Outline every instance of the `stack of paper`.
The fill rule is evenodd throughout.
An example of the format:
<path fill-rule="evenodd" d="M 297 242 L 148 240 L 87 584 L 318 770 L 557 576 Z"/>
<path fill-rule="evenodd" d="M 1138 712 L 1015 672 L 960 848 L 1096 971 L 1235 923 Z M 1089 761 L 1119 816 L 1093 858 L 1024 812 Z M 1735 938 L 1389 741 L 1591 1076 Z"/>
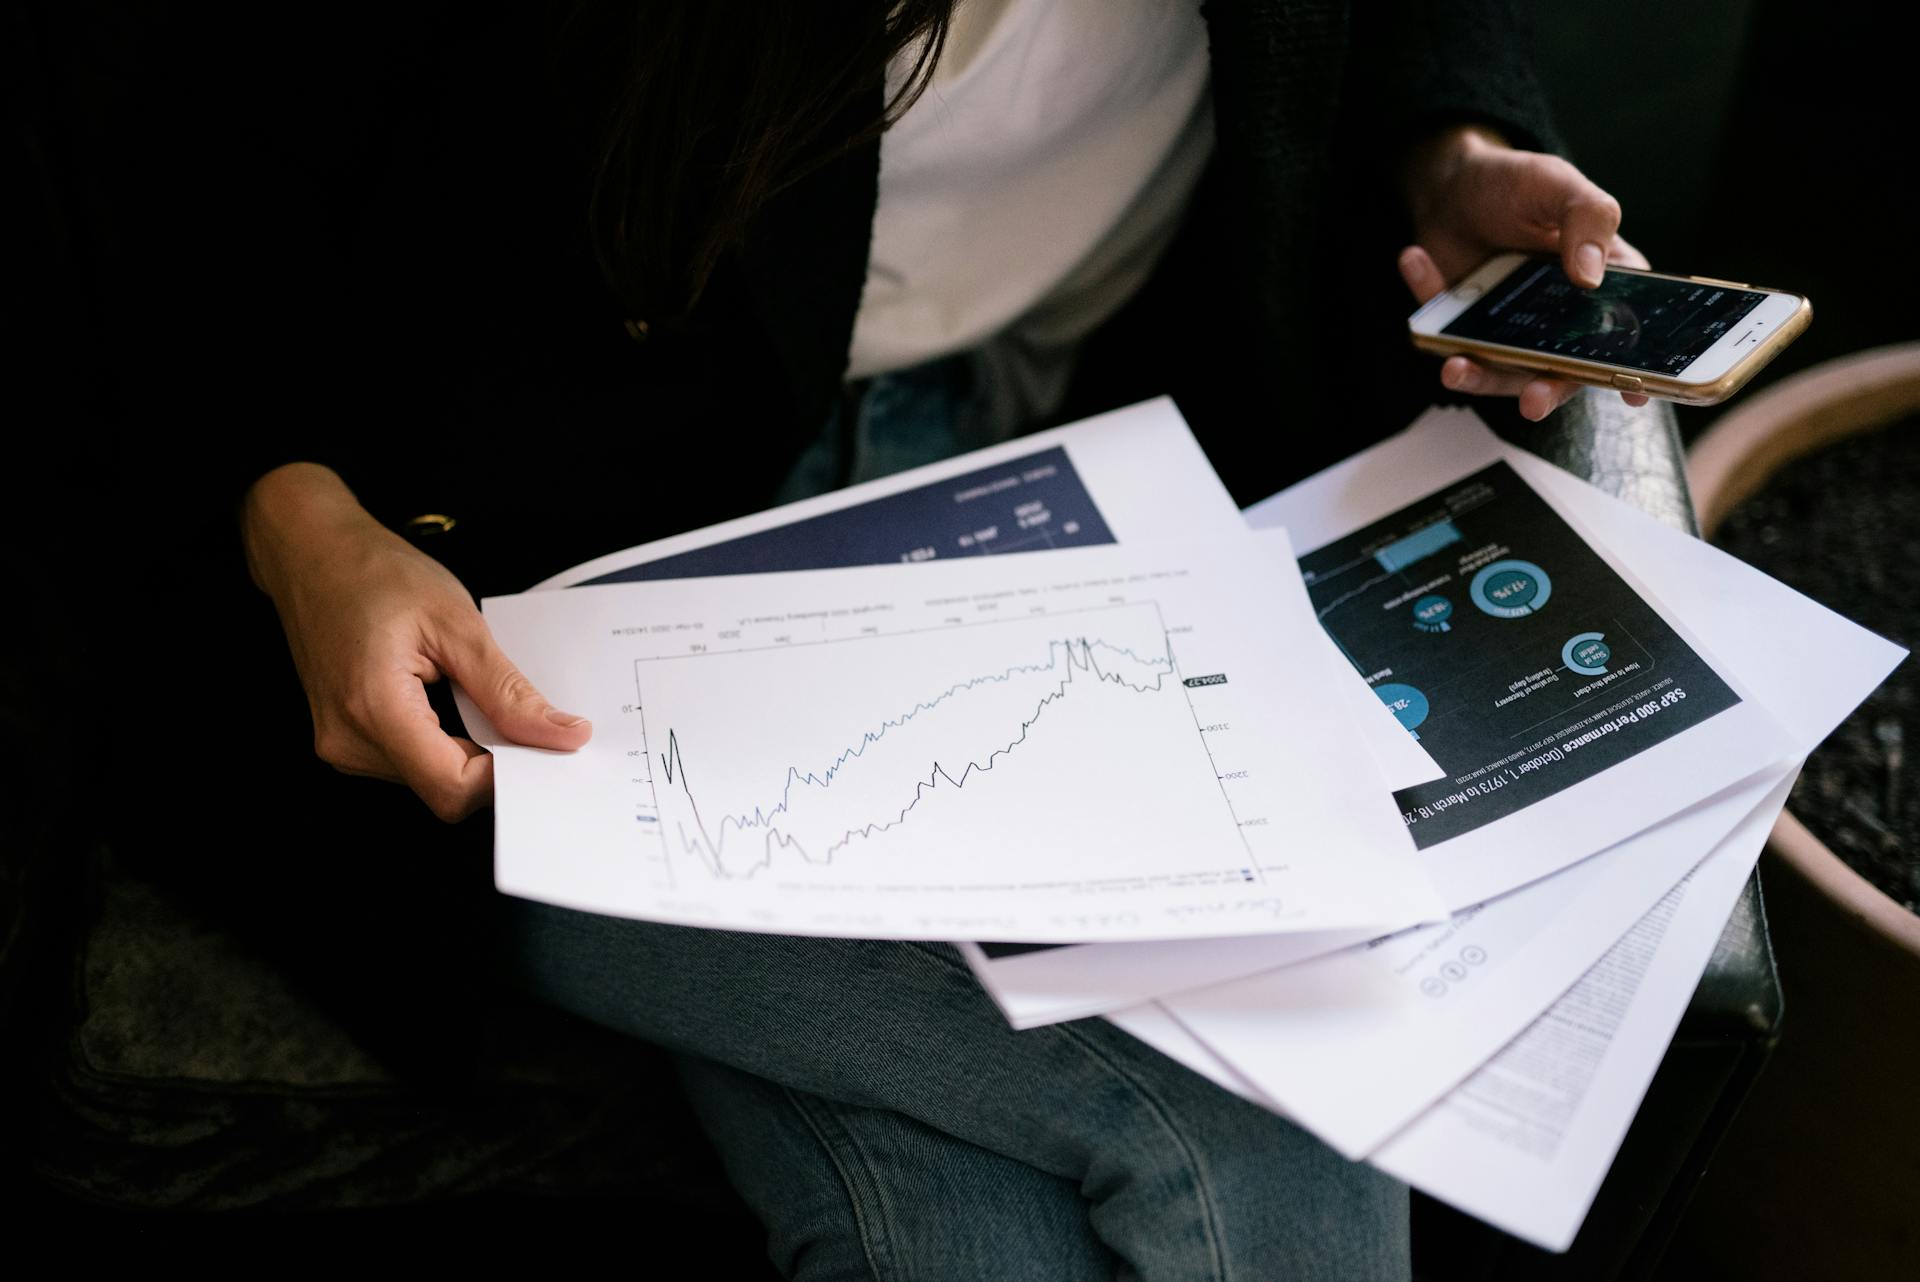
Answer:
<path fill-rule="evenodd" d="M 497 752 L 498 882 L 508 892 L 596 911 L 735 929 L 955 941 L 1015 1027 L 1100 1014 L 1183 1063 L 1434 1195 L 1553 1250 L 1571 1242 L 1803 758 L 1904 653 L 1715 550 L 1500 442 L 1467 411 L 1436 411 L 1391 440 L 1240 514 L 1165 400 L 590 563 L 521 596 L 486 603 L 497 637 L 546 694 L 596 719 L 594 744 L 572 757 L 503 745 L 464 703 L 470 727 Z"/>

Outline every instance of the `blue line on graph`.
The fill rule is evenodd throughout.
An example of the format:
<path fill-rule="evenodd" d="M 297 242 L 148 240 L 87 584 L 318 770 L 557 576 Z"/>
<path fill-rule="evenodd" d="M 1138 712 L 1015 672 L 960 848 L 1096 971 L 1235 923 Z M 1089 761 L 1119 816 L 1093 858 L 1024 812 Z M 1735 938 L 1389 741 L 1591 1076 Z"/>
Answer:
<path fill-rule="evenodd" d="M 729 876 L 721 861 L 729 828 L 739 833 L 757 829 L 766 831 L 764 857 L 743 875 L 750 876 L 771 863 L 775 847 L 794 850 L 810 862 L 830 862 L 832 855 L 856 837 L 870 836 L 897 826 L 940 779 L 961 788 L 973 772 L 991 770 L 996 760 L 1024 742 L 1031 727 L 1048 705 L 1065 696 L 1079 672 L 1088 672 L 1097 680 L 1140 693 L 1158 693 L 1174 669 L 1170 641 L 1166 655 L 1148 659 L 1125 647 L 1086 638 L 1050 641 L 1048 662 L 1012 666 L 1002 672 L 969 679 L 864 733 L 858 744 L 843 751 L 824 772 L 804 772 L 790 765 L 781 801 L 776 805 L 722 818 L 715 830 L 708 828 L 688 783 L 676 731 L 670 727 L 667 750 L 659 755 L 667 784 L 677 783 L 687 798 L 699 835 L 689 838 L 684 824 L 678 826 L 686 853 L 698 854 L 716 876 Z M 1022 722 L 1020 733 L 1005 746 L 993 749 L 983 761 L 969 761 L 956 776 L 936 761 L 927 777 L 916 783 L 914 795 L 894 819 L 851 828 L 814 860 L 797 840 L 773 828 L 774 821 L 789 810 L 795 785 L 828 787 L 845 766 L 862 755 L 888 732 L 955 695 L 988 684 L 1004 683 L 1015 676 L 1057 671 L 1064 653 L 1067 673 L 1039 701 L 1032 715 Z M 1102 669 L 1093 651 L 1102 649 L 1157 670 L 1151 683 L 1136 683 Z"/>

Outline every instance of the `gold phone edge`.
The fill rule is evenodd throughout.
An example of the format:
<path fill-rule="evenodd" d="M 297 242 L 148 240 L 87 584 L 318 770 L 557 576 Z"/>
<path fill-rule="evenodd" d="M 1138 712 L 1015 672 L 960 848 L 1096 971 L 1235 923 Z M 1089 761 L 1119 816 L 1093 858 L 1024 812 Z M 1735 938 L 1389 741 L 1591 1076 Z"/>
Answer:
<path fill-rule="evenodd" d="M 1809 327 L 1812 315 L 1811 300 L 1787 290 L 1696 276 L 1667 278 L 1797 297 L 1800 304 L 1789 318 L 1718 380 L 1710 384 L 1692 384 L 1641 371 L 1626 374 L 1640 381 L 1639 393 L 1690 405 L 1712 405 L 1728 399 Z M 1429 354 L 1483 356 L 1489 364 L 1546 373 L 1563 380 L 1613 390 L 1621 390 L 1615 378 L 1626 370 L 1469 339 L 1410 332 L 1415 347 Z M 1642 272 L 1647 275 L 1666 275 L 1662 273 Z"/>

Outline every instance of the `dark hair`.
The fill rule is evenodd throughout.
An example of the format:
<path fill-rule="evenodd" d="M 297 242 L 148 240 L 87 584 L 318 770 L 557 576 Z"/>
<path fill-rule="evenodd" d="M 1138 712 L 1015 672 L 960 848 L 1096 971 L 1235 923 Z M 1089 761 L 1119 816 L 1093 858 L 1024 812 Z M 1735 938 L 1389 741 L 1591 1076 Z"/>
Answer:
<path fill-rule="evenodd" d="M 612 68 L 588 208 L 592 248 L 610 282 L 656 326 L 686 319 L 724 256 L 742 243 L 754 217 L 772 196 L 852 147 L 870 140 L 904 112 L 926 85 L 946 37 L 954 0 L 627 0 L 612 29 L 627 48 L 607 50 Z M 890 62 L 909 49 L 916 50 L 914 65 L 875 115 L 855 116 L 861 100 L 879 101 Z"/>

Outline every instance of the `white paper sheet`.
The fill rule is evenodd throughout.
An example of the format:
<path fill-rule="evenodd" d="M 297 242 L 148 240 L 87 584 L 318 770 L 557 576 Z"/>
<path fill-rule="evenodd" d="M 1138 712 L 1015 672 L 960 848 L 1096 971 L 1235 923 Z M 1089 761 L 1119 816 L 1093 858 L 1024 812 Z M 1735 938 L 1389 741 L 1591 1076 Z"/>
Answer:
<path fill-rule="evenodd" d="M 1114 541 L 1191 538 L 1236 534 L 1245 522 L 1169 397 L 1164 397 L 865 483 L 611 553 L 554 574 L 530 590 L 565 588 L 715 550 L 727 554 L 665 575 L 680 577 L 832 565 L 887 563 L 930 552 L 934 559 L 995 555 L 1012 543 L 1026 548 L 1023 513 L 1029 470 L 1051 450 L 1064 453 L 1072 485 L 1083 488 Z M 498 734 L 457 687 L 456 700 L 470 737 L 491 748 Z M 782 547 L 771 557 L 753 544 L 776 530 L 810 544 L 798 550 Z M 928 496 L 931 508 L 900 512 L 894 507 L 918 494 Z M 856 545 L 878 526 L 886 530 L 871 549 Z M 817 529 L 837 514 L 847 517 L 836 529 Z M 997 538 L 975 537 L 991 529 Z"/>
<path fill-rule="evenodd" d="M 1563 515 L 1633 568 L 1651 592 L 1680 607 L 1726 666 L 1768 697 L 1769 710 L 1788 733 L 1789 743 L 1816 744 L 1890 671 L 1903 652 L 1699 540 L 1672 529 L 1525 451 L 1500 445 L 1469 412 L 1439 410 L 1369 453 L 1413 448 L 1408 465 L 1432 484 L 1455 454 L 1464 459 L 1456 474 L 1499 456 L 1557 504 Z M 983 984 L 1017 1028 L 1119 1010 L 1136 1003 L 1320 956 L 1360 941 L 1336 937 L 1230 941 L 1177 941 L 1121 947 L 1097 944 L 991 959 L 962 948 Z M 1328 508 L 1297 504 L 1293 515 L 1309 529 L 1329 518 Z M 1363 519 L 1390 510 L 1402 499 L 1386 493 L 1360 512 Z M 1779 619 L 1777 626 L 1753 627 L 1755 619 Z M 1326 499 L 1326 488 L 1301 492 Z"/>
<path fill-rule="evenodd" d="M 1443 778 L 1445 773 L 1413 736 L 1406 734 L 1392 712 L 1329 641 L 1327 649 L 1332 681 L 1344 688 L 1357 726 L 1388 790 L 1395 792 Z"/>
<path fill-rule="evenodd" d="M 1471 1074 L 1551 1004 L 1668 892 L 1675 880 L 1734 829 L 1778 783 L 1778 772 L 1744 785 L 1570 869 L 1452 918 L 1446 925 L 1413 929 L 1369 946 L 1163 999 L 1166 1009 L 1285 1112 L 1349 1158 L 1363 1158 Z"/>
<path fill-rule="evenodd" d="M 1651 906 L 1701 850 L 1713 845 L 1759 800 L 1731 801 L 1724 795 L 1571 871 L 1593 884 L 1558 911 L 1530 907 L 1562 894 L 1563 875 L 1505 899 L 1499 916 L 1533 932 L 1534 943 L 1513 953 L 1510 967 L 1489 948 L 1483 965 L 1450 958 L 1457 975 L 1430 975 L 1420 964 L 1429 941 L 1452 941 L 1451 928 L 1415 931 L 1375 949 L 1354 950 L 1310 964 L 1167 999 L 1171 1013 L 1291 1115 L 1349 1156 L 1369 1152 L 1522 1028 L 1600 957 L 1614 937 L 1589 928 L 1604 914 L 1613 919 L 1638 896 Z M 1905 656 L 1901 650 L 1695 539 L 1671 530 L 1533 458 L 1517 456 L 1512 464 L 1604 533 L 1619 555 L 1665 582 L 1670 600 L 1686 600 L 1693 625 L 1783 727 L 1796 760 L 1812 750 Z M 1450 986 L 1423 1004 L 1423 985 L 1435 977 Z M 1486 996 L 1455 1005 L 1453 982 Z M 1747 789 L 1769 790 L 1777 781 L 1777 776 Z M 1491 907 L 1466 932 L 1494 918 Z"/>
<path fill-rule="evenodd" d="M 1091 546 L 1032 556 L 590 586 L 487 600 L 484 610 L 502 646 L 552 699 L 595 719 L 596 737 L 576 755 L 496 747 L 496 881 L 507 892 L 592 911 L 704 926 L 857 937 L 1055 940 L 1193 937 L 1432 920 L 1438 908 L 1331 671 L 1301 589 L 1248 593 L 1247 582 L 1287 582 L 1285 536 L 1242 534 L 1195 543 Z"/>
<path fill-rule="evenodd" d="M 1007 480 L 1022 476 L 1023 466 L 1050 450 L 1061 449 L 1116 540 L 1130 542 L 1238 535 L 1246 524 L 1170 398 L 1163 397 L 900 473 L 599 557 L 548 578 L 530 590 L 539 591 L 569 587 L 701 551 L 724 550 L 773 531 L 803 529 L 813 520 L 837 513 L 867 523 L 901 523 L 900 514 L 885 510 L 885 501 L 998 466 L 1008 469 Z M 1355 720 L 1391 791 L 1438 779 L 1442 773 L 1346 663 L 1336 661 L 1334 678 L 1352 702 Z M 455 695 L 470 734 L 482 745 L 493 746 L 499 736 L 461 691 Z M 909 524 L 899 537 L 902 545 L 917 548 L 939 542 L 938 533 Z M 941 545 L 940 554 L 987 554 L 999 544 L 974 540 L 964 549 Z M 958 507 L 966 492 L 958 491 L 941 496 Z M 995 518 L 985 515 L 968 527 L 969 535 Z M 769 568 L 748 557 L 736 569 Z M 721 572 L 709 564 L 698 573 Z"/>
<path fill-rule="evenodd" d="M 1064 449 L 1117 542 L 1190 539 L 1236 533 L 1245 526 L 1243 518 L 1170 398 L 1162 397 L 889 476 L 606 555 L 559 573 L 537 585 L 535 590 L 569 586 L 696 549 L 727 543 L 746 535 L 790 527 L 822 514 L 865 508 L 879 500 L 988 467 L 1024 459 L 1053 448 Z M 987 545 L 977 544 L 970 550 L 984 554 Z"/>
<path fill-rule="evenodd" d="M 1680 660 L 1687 646 L 1742 697 L 1736 705 L 1497 820 L 1422 850 L 1451 909 L 1463 909 L 1538 879 L 1647 828 L 1789 756 L 1781 730 L 1690 624 L 1686 601 L 1667 601 L 1645 581 L 1641 566 L 1615 555 L 1564 509 L 1558 514 L 1679 636 L 1668 652 L 1650 655 L 1647 674 L 1587 696 L 1597 708 Z M 1285 526 L 1302 551 L 1333 543 L 1408 505 L 1433 506 L 1426 499 L 1522 452 L 1504 444 L 1468 410 L 1433 410 L 1404 432 L 1248 509 L 1248 522 L 1257 528 Z M 1552 644 L 1583 627 L 1620 627 L 1601 609 L 1576 599 L 1562 605 L 1544 596 L 1541 617 L 1561 624 Z M 1415 628 L 1400 626 L 1395 634 L 1413 639 L 1435 656 L 1422 661 L 1445 672 L 1461 661 L 1438 657 L 1448 637 L 1419 638 Z M 1576 769 L 1573 749 L 1589 736 L 1565 737 L 1540 755 L 1568 754 L 1567 763 L 1546 765 L 1547 773 Z M 1434 554 L 1389 578 L 1424 578 L 1428 566 L 1452 567 L 1462 556 Z M 1543 660 L 1529 652 L 1525 665 L 1573 673 L 1558 652 Z M 1541 732 L 1569 726 L 1575 710 L 1554 713 Z M 1640 712 L 1626 712 L 1635 722 L 1631 733 L 1644 736 L 1663 723 L 1656 718 L 1640 730 Z M 1453 796 L 1470 797 L 1479 789 L 1463 774 Z M 1574 679 L 1600 685 L 1621 674 L 1617 670 Z M 1444 590 L 1456 598 L 1467 597 L 1460 575 Z M 1555 589 L 1564 599 L 1587 587 L 1576 581 Z M 1489 784 L 1520 775 L 1512 769 L 1488 773 Z M 1493 803 L 1491 798 L 1465 802 L 1467 813 Z M 1685 715 L 1687 704 L 1676 704 L 1660 716 Z M 1628 639 L 1614 634 L 1611 643 L 1624 654 Z M 1480 613 L 1455 600 L 1463 616 Z M 1522 623 L 1494 623 L 1494 629 L 1522 627 Z M 1521 748 L 1523 741 L 1502 738 L 1503 745 Z M 1538 556 L 1523 544 L 1515 552 Z"/>
<path fill-rule="evenodd" d="M 1548 1250 L 1565 1251 L 1576 1235 L 1665 1052 L 1794 779 L 1791 772 L 1685 881 L 1678 885 L 1534 1024 L 1369 1159 L 1376 1166 L 1471 1214 Z"/>
<path fill-rule="evenodd" d="M 1708 856 L 1556 1003 L 1472 1076 L 1370 1156 L 1369 1162 L 1434 1196 L 1548 1250 L 1562 1251 L 1573 1242 L 1691 997 L 1747 876 L 1791 787 L 1791 773 Z M 1234 1093 L 1279 1113 L 1285 1111 L 1155 1002 L 1110 1015 L 1118 1026 Z"/>
<path fill-rule="evenodd" d="M 1285 1116 L 1285 1110 L 1263 1094 L 1258 1087 L 1189 1031 L 1158 1002 L 1149 1002 L 1111 1013 L 1105 1018 L 1124 1031 L 1225 1089 L 1274 1113 Z"/>

